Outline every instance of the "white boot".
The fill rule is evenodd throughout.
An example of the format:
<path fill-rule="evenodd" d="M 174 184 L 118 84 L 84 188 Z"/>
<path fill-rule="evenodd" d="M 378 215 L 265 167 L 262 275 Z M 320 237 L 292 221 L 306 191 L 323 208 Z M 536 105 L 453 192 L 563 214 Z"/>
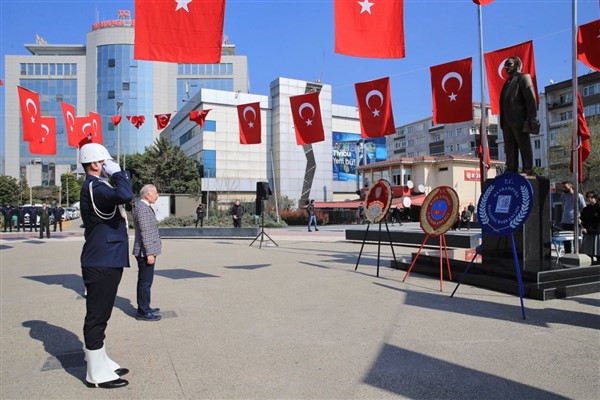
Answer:
<path fill-rule="evenodd" d="M 86 381 L 93 384 L 99 384 L 119 379 L 119 375 L 114 372 L 115 370 L 107 360 L 108 358 L 105 351 L 104 345 L 101 349 L 95 350 L 89 350 L 84 348 L 85 356 L 87 363 L 87 370 Z"/>
<path fill-rule="evenodd" d="M 104 344 L 103 348 L 106 361 L 111 369 L 112 371 L 116 371 L 116 370 L 121 368 L 119 364 L 118 364 L 108 357 L 106 350 L 106 344 Z"/>

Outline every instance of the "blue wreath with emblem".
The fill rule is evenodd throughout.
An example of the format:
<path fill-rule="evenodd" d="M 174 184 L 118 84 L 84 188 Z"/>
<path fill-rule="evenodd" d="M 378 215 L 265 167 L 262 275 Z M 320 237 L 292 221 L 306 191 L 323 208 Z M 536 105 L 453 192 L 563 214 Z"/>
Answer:
<path fill-rule="evenodd" d="M 534 202 L 533 188 L 529 182 L 522 176 L 516 173 L 506 173 L 495 178 L 486 188 L 479 199 L 477 215 L 482 229 L 487 233 L 496 236 L 508 236 L 523 226 L 527 220 L 533 208 Z"/>

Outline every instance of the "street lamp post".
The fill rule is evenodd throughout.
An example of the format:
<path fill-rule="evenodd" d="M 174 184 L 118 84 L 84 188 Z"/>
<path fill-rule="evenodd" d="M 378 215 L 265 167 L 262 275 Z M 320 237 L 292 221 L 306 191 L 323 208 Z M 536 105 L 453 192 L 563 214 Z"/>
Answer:
<path fill-rule="evenodd" d="M 121 126 L 120 122 L 117 126 L 117 164 L 120 164 L 120 130 Z M 121 107 L 123 106 L 123 102 L 121 101 L 117 101 L 117 114 L 121 116 Z"/>

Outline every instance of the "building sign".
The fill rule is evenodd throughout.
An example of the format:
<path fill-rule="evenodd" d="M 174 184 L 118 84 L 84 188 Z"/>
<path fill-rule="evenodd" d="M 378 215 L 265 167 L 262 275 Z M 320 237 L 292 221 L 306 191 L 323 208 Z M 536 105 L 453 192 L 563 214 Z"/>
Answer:
<path fill-rule="evenodd" d="M 387 154 L 385 142 L 385 137 L 370 139 L 366 139 L 366 142 L 359 142 L 361 138 L 360 134 L 333 132 L 332 139 L 332 145 L 333 181 L 345 181 L 356 182 L 357 178 L 357 173 L 356 169 L 357 163 L 357 159 L 359 160 L 358 165 L 369 164 L 380 161 L 385 161 L 387 158 Z"/>
<path fill-rule="evenodd" d="M 131 15 L 130 10 L 118 10 L 118 20 L 111 20 L 98 22 L 92 25 L 92 31 L 105 28 L 122 27 L 135 27 L 135 21 L 130 19 Z"/>
<path fill-rule="evenodd" d="M 464 173 L 464 180 L 467 181 L 480 181 L 481 179 L 481 174 L 479 170 L 465 170 Z"/>

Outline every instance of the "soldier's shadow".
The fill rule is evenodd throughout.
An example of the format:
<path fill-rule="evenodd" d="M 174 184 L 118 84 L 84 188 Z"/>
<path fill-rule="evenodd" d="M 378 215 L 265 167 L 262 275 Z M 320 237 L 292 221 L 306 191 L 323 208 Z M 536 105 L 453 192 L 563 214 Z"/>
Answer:
<path fill-rule="evenodd" d="M 29 328 L 29 334 L 31 338 L 42 342 L 45 351 L 50 355 L 44 364 L 41 370 L 42 372 L 61 368 L 85 384 L 86 366 L 82 343 L 77 335 L 61 327 L 50 324 L 48 322 L 39 320 L 30 320 L 22 322 L 22 326 Z"/>

